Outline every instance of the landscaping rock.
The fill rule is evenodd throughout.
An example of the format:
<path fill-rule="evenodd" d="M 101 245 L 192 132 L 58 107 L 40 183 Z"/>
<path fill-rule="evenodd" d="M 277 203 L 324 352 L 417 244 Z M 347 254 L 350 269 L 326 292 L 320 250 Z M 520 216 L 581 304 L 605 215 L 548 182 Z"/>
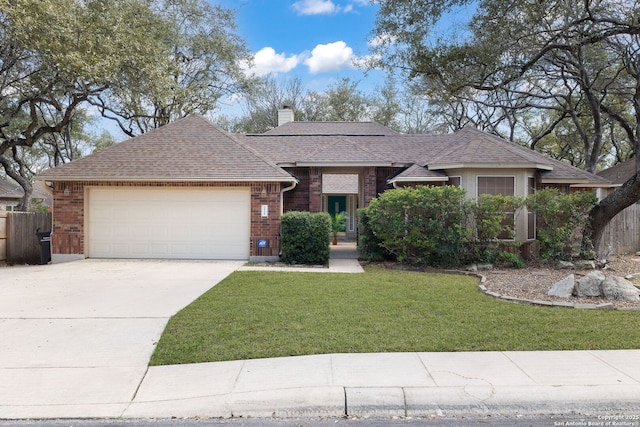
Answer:
<path fill-rule="evenodd" d="M 577 280 L 575 286 L 574 291 L 574 295 L 581 297 L 597 297 L 602 295 L 602 283 L 605 279 L 604 273 L 600 271 L 594 271 Z"/>
<path fill-rule="evenodd" d="M 596 264 L 594 261 L 590 260 L 581 260 L 575 262 L 575 266 L 577 269 L 584 270 L 593 270 L 596 268 Z"/>
<path fill-rule="evenodd" d="M 603 281 L 602 286 L 602 293 L 608 300 L 616 300 L 637 302 L 640 301 L 640 291 L 630 282 L 622 277 L 614 276 L 610 276 Z"/>
<path fill-rule="evenodd" d="M 478 266 L 476 264 L 472 264 L 466 268 L 467 271 L 472 272 L 477 272 L 478 270 Z"/>
<path fill-rule="evenodd" d="M 572 274 L 556 283 L 555 283 L 548 293 L 548 295 L 553 296 L 564 298 L 568 298 L 572 296 L 574 290 L 575 284 L 575 276 Z"/>
<path fill-rule="evenodd" d="M 494 266 L 491 264 L 477 264 L 477 270 L 480 271 L 486 271 L 493 270 Z"/>
<path fill-rule="evenodd" d="M 572 262 L 566 261 L 558 261 L 558 268 L 563 269 L 574 269 L 575 267 L 575 266 Z"/>
<path fill-rule="evenodd" d="M 640 278 L 640 273 L 634 273 L 625 276 L 625 279 L 630 280 L 632 280 Z"/>

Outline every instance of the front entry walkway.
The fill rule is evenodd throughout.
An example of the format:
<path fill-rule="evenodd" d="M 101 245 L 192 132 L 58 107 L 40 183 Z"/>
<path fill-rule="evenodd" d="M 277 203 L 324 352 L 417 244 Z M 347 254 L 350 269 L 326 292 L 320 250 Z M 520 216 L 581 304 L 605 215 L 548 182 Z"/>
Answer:
<path fill-rule="evenodd" d="M 238 271 L 275 271 L 298 272 L 331 273 L 364 273 L 363 269 L 358 261 L 359 253 L 357 249 L 357 245 L 355 241 L 339 241 L 337 245 L 331 245 L 329 264 L 329 268 L 319 267 L 300 267 L 290 266 L 262 265 L 256 266 L 246 265 L 238 269 Z"/>

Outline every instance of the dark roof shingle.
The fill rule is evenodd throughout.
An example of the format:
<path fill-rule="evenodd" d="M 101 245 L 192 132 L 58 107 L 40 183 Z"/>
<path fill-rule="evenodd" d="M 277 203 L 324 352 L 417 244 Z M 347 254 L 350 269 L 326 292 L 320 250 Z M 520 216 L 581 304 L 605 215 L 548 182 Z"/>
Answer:
<path fill-rule="evenodd" d="M 54 181 L 59 180 L 126 180 L 138 181 L 145 180 L 236 181 L 255 181 L 260 180 L 283 181 L 293 181 L 292 177 L 285 171 L 260 155 L 233 136 L 216 127 L 203 117 L 197 116 L 189 116 L 81 159 L 43 172 L 39 175 L 39 179 Z"/>

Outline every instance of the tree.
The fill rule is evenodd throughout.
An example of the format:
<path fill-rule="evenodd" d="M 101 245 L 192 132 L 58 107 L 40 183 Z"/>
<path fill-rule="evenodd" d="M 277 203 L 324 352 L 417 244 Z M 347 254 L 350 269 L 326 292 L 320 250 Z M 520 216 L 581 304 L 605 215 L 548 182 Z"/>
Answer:
<path fill-rule="evenodd" d="M 522 0 L 382 0 L 376 26 L 378 40 L 383 41 L 377 52 L 384 66 L 404 69 L 409 76 L 421 84 L 425 92 L 441 102 L 465 106 L 476 115 L 484 114 L 483 123 L 493 123 L 496 133 L 506 131 L 513 141 L 521 131 L 522 117 L 535 117 L 537 113 L 544 113 L 538 123 L 530 121 L 526 127 L 532 148 L 562 127 L 571 131 L 573 148 L 581 144 L 581 162 L 586 170 L 593 172 L 605 156 L 610 156 L 607 131 L 617 136 L 623 131 L 626 142 L 611 144 L 625 150 L 624 146 L 633 147 L 640 172 L 640 48 L 640 8 L 632 0 L 556 0 L 543 2 Z M 591 210 L 589 234 L 597 248 L 604 227 L 613 216 L 640 198 L 640 176 L 638 174 Z M 437 33 L 442 16 L 459 8 L 472 15 L 464 31 L 454 35 Z"/>
<path fill-rule="evenodd" d="M 300 78 L 295 78 L 279 81 L 271 76 L 267 76 L 254 85 L 251 91 L 245 93 L 242 100 L 244 114 L 238 121 L 233 121 L 226 119 L 226 123 L 219 122 L 226 130 L 247 133 L 261 133 L 278 126 L 278 110 L 286 106 L 292 109 L 298 117 L 302 108 L 301 104 L 304 96 L 304 86 Z"/>
<path fill-rule="evenodd" d="M 23 153 L 23 148 L 32 147 L 46 137 L 63 132 L 73 120 L 75 112 L 88 100 L 108 91 L 124 93 L 127 89 L 132 92 L 152 91 L 161 92 L 171 84 L 166 77 L 170 68 L 167 45 L 163 43 L 167 34 L 166 21 L 154 13 L 148 2 L 139 0 L 54 0 L 0 0 L 0 161 L 7 175 L 17 181 L 25 191 L 21 208 L 27 210 L 32 190 Z"/>
<path fill-rule="evenodd" d="M 146 90 L 135 92 L 122 88 L 114 88 L 89 100 L 97 106 L 104 117 L 114 120 L 125 134 L 132 137 L 193 113 L 205 115 L 215 110 L 221 96 L 247 91 L 254 81 L 245 77 L 240 64 L 250 62 L 251 58 L 243 40 L 236 34 L 235 17 L 232 11 L 212 4 L 205 0 L 149 0 L 159 18 L 166 22 L 166 34 L 162 41 L 166 44 L 170 66 L 168 77 L 171 83 L 167 90 L 158 91 L 151 87 Z"/>

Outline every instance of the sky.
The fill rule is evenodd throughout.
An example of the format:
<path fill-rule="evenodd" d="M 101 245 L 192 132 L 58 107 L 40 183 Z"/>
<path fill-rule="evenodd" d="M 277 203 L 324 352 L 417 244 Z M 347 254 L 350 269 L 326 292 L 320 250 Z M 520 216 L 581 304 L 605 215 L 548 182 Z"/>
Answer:
<path fill-rule="evenodd" d="M 307 89 L 321 91 L 333 82 L 345 77 L 360 82 L 360 88 L 365 89 L 373 84 L 381 83 L 381 72 L 369 73 L 366 78 L 363 70 L 356 69 L 356 63 L 369 55 L 369 41 L 372 37 L 377 6 L 365 0 L 209 0 L 214 3 L 236 11 L 237 32 L 246 42 L 250 52 L 254 54 L 254 66 L 251 71 L 259 76 L 273 76 L 279 79 L 293 77 L 299 78 L 307 84 Z"/>

